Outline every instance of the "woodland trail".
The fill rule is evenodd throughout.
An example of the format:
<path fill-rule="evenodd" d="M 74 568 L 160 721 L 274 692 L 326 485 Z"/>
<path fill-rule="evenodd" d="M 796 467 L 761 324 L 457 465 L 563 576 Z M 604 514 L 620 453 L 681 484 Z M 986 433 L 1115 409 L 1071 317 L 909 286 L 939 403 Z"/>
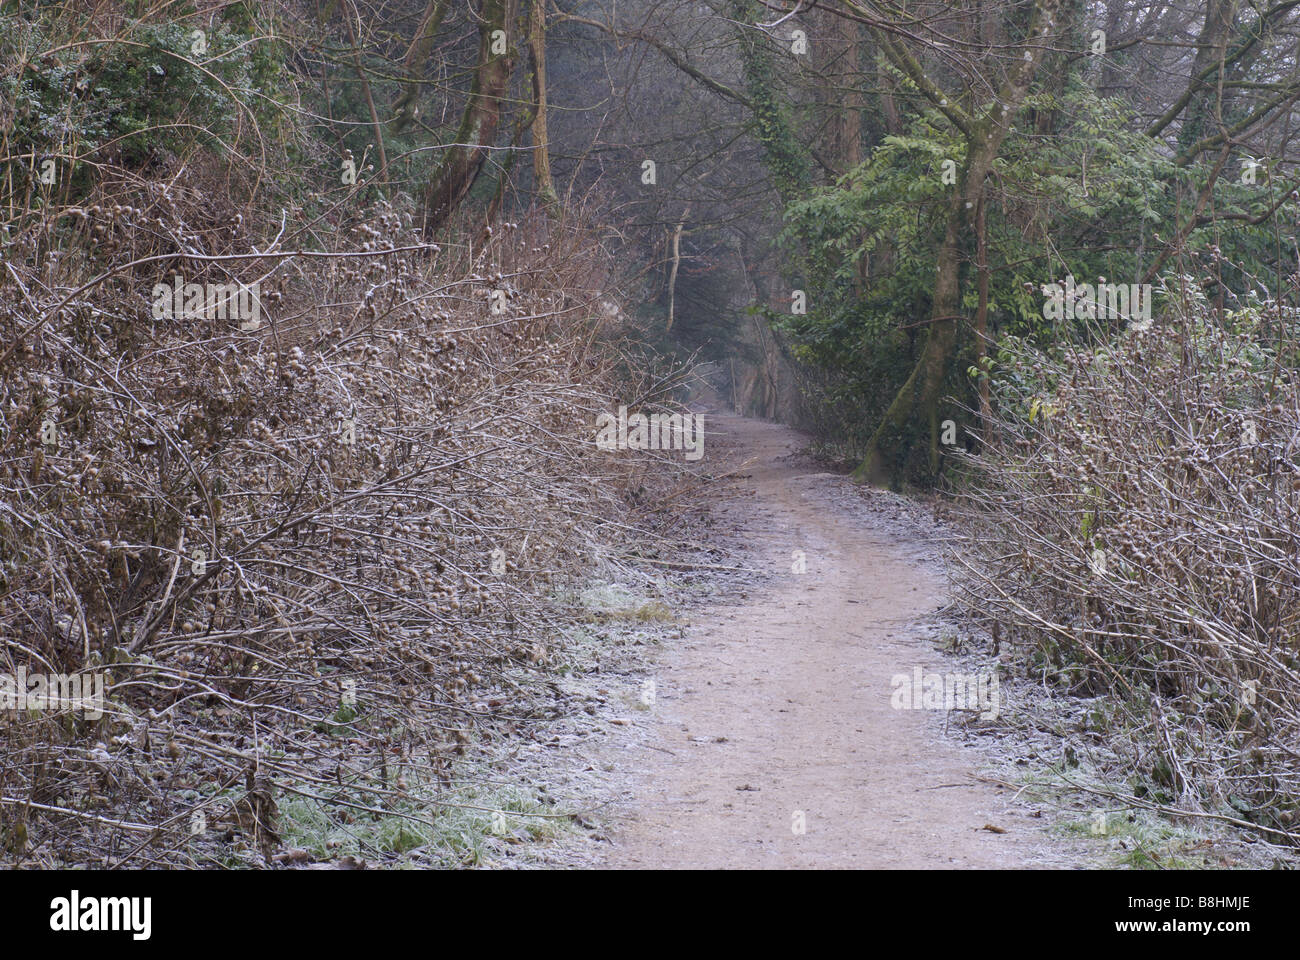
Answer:
<path fill-rule="evenodd" d="M 753 464 L 728 485 L 717 484 L 720 511 L 755 567 L 782 573 L 735 606 L 717 606 L 694 612 L 683 639 L 667 647 L 654 667 L 656 700 L 641 742 L 608 745 L 631 802 L 593 866 L 620 868 L 975 868 L 1072 865 L 1065 845 L 1048 841 L 1041 820 L 1010 803 L 1011 792 L 972 778 L 981 752 L 943 739 L 942 713 L 891 709 L 891 676 L 911 673 L 915 666 L 942 672 L 960 669 L 933 648 L 916 622 L 943 604 L 943 570 L 929 533 L 898 496 L 853 488 L 847 477 L 825 473 L 796 452 L 807 439 L 783 426 L 716 412 L 707 416 L 707 435 Z M 792 553 L 806 553 L 806 574 L 792 572 Z M 803 812 L 805 833 L 795 834 L 796 811 Z"/>

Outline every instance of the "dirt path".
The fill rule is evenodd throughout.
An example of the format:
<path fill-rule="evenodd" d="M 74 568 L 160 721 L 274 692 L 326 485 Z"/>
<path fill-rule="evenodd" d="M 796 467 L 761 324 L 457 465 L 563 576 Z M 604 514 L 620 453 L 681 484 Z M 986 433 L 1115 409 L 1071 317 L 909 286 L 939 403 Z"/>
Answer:
<path fill-rule="evenodd" d="M 669 647 L 654 668 L 656 701 L 639 742 L 612 745 L 610 758 L 634 801 L 601 847 L 599 866 L 625 868 L 913 868 L 1065 865 L 1065 852 L 1047 840 L 1041 821 L 1008 803 L 1009 792 L 971 778 L 980 754 L 943 739 L 941 714 L 891 708 L 891 677 L 922 668 L 953 671 L 913 622 L 942 605 L 942 572 L 932 546 L 897 497 L 853 489 L 847 478 L 824 473 L 795 454 L 806 438 L 781 426 L 717 413 L 707 419 L 710 442 L 722 435 L 753 464 L 723 495 L 719 510 L 736 528 L 754 566 L 780 574 L 739 604 L 694 612 L 684 639 Z M 806 554 L 806 574 L 792 573 L 792 552 Z M 795 833 L 799 812 L 804 816 L 805 833 Z"/>

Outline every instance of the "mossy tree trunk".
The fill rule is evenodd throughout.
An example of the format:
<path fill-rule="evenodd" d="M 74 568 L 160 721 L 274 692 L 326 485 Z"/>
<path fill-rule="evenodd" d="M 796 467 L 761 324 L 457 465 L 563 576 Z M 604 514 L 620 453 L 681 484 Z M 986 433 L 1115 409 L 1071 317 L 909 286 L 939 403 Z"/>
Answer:
<path fill-rule="evenodd" d="M 538 199 L 549 208 L 558 204 L 558 199 L 554 185 L 550 165 L 547 96 L 545 0 L 531 0 L 529 21 L 529 44 L 532 78 L 534 116 L 532 122 L 532 151 L 535 188 Z"/>
<path fill-rule="evenodd" d="M 480 29 L 478 63 L 455 142 L 448 150 L 435 172 L 423 196 L 423 223 L 426 236 L 430 236 L 449 219 L 477 179 L 496 136 L 502 107 L 513 71 L 515 45 L 507 33 L 514 25 L 517 0 L 483 0 Z M 495 31 L 507 31 L 504 52 L 492 52 Z"/>

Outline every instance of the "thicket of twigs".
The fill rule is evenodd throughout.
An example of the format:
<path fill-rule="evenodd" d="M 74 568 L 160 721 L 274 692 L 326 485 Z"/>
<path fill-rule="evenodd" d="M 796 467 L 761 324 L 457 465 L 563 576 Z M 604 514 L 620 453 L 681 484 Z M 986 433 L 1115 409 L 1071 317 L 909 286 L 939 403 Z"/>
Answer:
<path fill-rule="evenodd" d="M 191 163 L 154 180 L 102 178 L 93 196 L 71 208 L 49 207 L 10 221 L 0 286 L 0 672 L 105 673 L 108 714 L 93 721 L 77 710 L 0 712 L 0 859 L 10 864 L 264 862 L 281 848 L 276 806 L 292 796 L 362 815 L 390 810 L 410 786 L 446 783 L 451 761 L 488 726 L 513 730 L 535 709 L 526 689 L 562 643 L 556 595 L 623 528 L 644 464 L 594 450 L 594 423 L 635 371 L 600 342 L 612 321 L 605 295 L 609 265 L 596 230 L 539 217 L 499 226 L 486 244 L 425 247 L 410 227 L 410 208 L 379 205 L 350 216 L 336 210 L 306 234 L 295 221 L 252 224 L 214 198 L 225 195 Z M 261 282 L 261 327 L 242 330 L 239 319 L 154 319 L 152 289 L 179 274 L 188 283 Z"/>
<path fill-rule="evenodd" d="M 969 461 L 972 483 L 961 495 L 970 534 L 958 541 L 952 557 L 962 573 L 964 604 L 998 644 L 1012 644 L 1044 684 L 1084 695 L 1104 695 L 1108 718 L 1093 729 L 1120 758 L 1137 801 L 1221 816 L 1262 828 L 1273 841 L 1300 843 L 1300 540 L 1300 397 L 1294 373 L 1296 318 L 1270 305 L 1218 317 L 1203 301 L 1175 296 L 1177 303 L 1145 330 L 1130 328 L 1115 339 L 1099 336 L 1092 345 L 1046 355 L 1022 341 L 1006 340 L 994 379 L 993 442 Z"/>

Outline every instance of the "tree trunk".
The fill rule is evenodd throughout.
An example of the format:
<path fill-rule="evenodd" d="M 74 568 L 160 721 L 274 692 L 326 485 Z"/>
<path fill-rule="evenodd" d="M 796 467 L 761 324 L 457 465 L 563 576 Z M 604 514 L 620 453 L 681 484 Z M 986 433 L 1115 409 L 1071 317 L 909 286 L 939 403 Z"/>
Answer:
<path fill-rule="evenodd" d="M 953 351 L 956 335 L 954 312 L 959 302 L 960 239 L 964 228 L 961 192 L 956 192 L 950 209 L 944 240 L 938 255 L 930 328 L 925 347 L 913 371 L 895 397 L 869 442 L 867 454 L 853 475 L 855 479 L 882 487 L 901 472 L 901 462 L 890 463 L 886 456 L 886 449 L 905 452 L 914 445 L 907 435 L 916 415 L 925 414 L 930 422 L 931 473 L 938 472 L 937 404 L 949 357 Z"/>
<path fill-rule="evenodd" d="M 529 30 L 529 47 L 533 78 L 534 116 L 532 123 L 533 168 L 537 197 L 548 208 L 558 203 L 550 166 L 547 103 L 545 0 L 532 0 L 530 11 Z"/>
<path fill-rule="evenodd" d="M 376 140 L 376 146 L 380 162 L 379 179 L 385 184 L 388 180 L 386 151 L 383 139 L 383 129 L 380 123 L 368 80 L 364 69 L 360 52 L 358 36 L 352 22 L 354 16 L 360 23 L 355 2 L 350 5 L 350 11 L 346 9 L 342 12 L 352 50 L 353 58 L 369 113 Z"/>
<path fill-rule="evenodd" d="M 1197 40 L 1197 51 L 1192 68 L 1192 77 L 1197 78 L 1209 71 L 1214 79 L 1215 66 L 1223 59 L 1239 0 L 1207 0 L 1203 28 Z M 1194 80 L 1192 85 L 1195 91 L 1188 104 L 1183 125 L 1179 132 L 1179 146 L 1186 148 L 1202 139 L 1220 117 L 1217 108 L 1217 87 L 1205 82 Z"/>
<path fill-rule="evenodd" d="M 929 336 L 919 361 L 892 402 L 868 444 L 863 461 L 853 473 L 855 479 L 878 485 L 900 477 L 902 462 L 913 447 L 907 431 L 923 416 L 929 425 L 929 473 L 932 478 L 939 473 L 938 403 L 949 362 L 957 350 L 957 313 L 960 306 L 960 271 L 963 240 L 969 230 L 977 205 L 982 202 L 984 181 L 1033 79 L 1045 45 L 1038 42 L 1048 34 L 1062 0 L 1039 0 L 1030 21 L 1029 40 L 1023 47 L 1023 61 L 1015 60 L 1001 89 L 979 120 L 960 113 L 945 99 L 941 107 L 949 111 L 964 130 L 968 146 L 966 162 L 949 204 L 944 238 L 937 257 Z M 877 38 L 915 79 L 920 67 L 877 31 Z M 922 77 L 928 97 L 940 95 L 933 83 Z M 895 450 L 892 464 L 885 452 Z"/>
<path fill-rule="evenodd" d="M 417 112 L 417 101 L 420 84 L 419 77 L 432 52 L 434 40 L 448 7 L 448 0 L 430 0 L 405 56 L 403 66 L 408 79 L 394 106 L 395 115 L 390 122 L 393 133 L 400 133 L 413 122 Z"/>
<path fill-rule="evenodd" d="M 861 75 L 858 65 L 858 24 L 830 9 L 824 9 L 815 21 L 824 37 L 815 47 L 819 70 L 827 85 L 818 89 L 817 94 L 826 123 L 825 153 L 833 165 L 836 175 L 843 175 L 861 162 L 861 112 L 862 108 Z"/>
<path fill-rule="evenodd" d="M 949 205 L 944 239 L 938 255 L 929 334 L 925 347 L 916 367 L 891 404 L 869 444 L 866 456 L 854 473 L 855 478 L 880 486 L 899 475 L 900 463 L 888 464 L 885 455 L 885 441 L 908 448 L 912 446 L 906 434 L 916 415 L 926 417 L 929 428 L 929 470 L 932 477 L 938 474 L 940 463 L 938 436 L 938 405 L 943 382 L 957 342 L 957 312 L 960 306 L 960 273 L 963 239 L 972 221 L 971 213 L 982 200 L 984 181 L 1010 125 L 1009 118 L 997 122 L 981 122 L 973 129 L 966 168 Z"/>
<path fill-rule="evenodd" d="M 484 0 L 480 30 L 478 64 L 455 143 L 450 147 L 424 194 L 424 232 L 428 238 L 448 220 L 475 182 L 496 135 L 502 104 L 513 70 L 513 45 L 507 40 L 505 53 L 492 54 L 492 32 L 499 30 L 508 31 L 513 24 L 516 0 Z"/>
<path fill-rule="evenodd" d="M 989 425 L 991 421 L 990 380 L 984 363 L 988 348 L 988 326 L 987 321 L 990 278 L 988 263 L 986 205 L 983 197 L 977 209 L 976 225 L 977 247 L 977 280 L 978 302 L 975 323 L 976 347 L 979 393 L 980 438 L 982 443 L 987 441 Z"/>
<path fill-rule="evenodd" d="M 901 118 L 893 92 L 895 86 L 893 80 L 888 71 L 883 56 L 877 55 L 876 77 L 884 129 L 888 135 L 897 136 L 902 134 L 903 126 Z"/>
<path fill-rule="evenodd" d="M 671 268 L 668 283 L 668 312 L 665 332 L 670 331 L 674 323 L 675 307 L 675 287 L 680 264 L 680 244 L 684 226 L 690 211 L 690 204 L 688 204 L 674 230 L 671 243 Z"/>

